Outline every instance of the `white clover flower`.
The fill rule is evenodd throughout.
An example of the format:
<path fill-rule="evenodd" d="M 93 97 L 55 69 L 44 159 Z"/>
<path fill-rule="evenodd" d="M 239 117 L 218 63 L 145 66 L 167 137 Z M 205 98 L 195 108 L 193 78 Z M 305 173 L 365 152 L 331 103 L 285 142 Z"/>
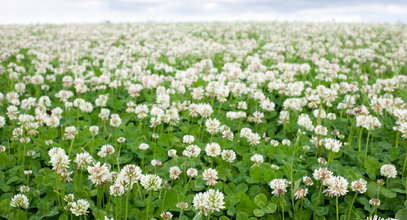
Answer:
<path fill-rule="evenodd" d="M 175 157 L 177 153 L 178 152 L 174 149 L 171 149 L 167 151 L 167 155 L 170 157 Z"/>
<path fill-rule="evenodd" d="M 119 175 L 124 177 L 124 179 L 125 179 L 132 184 L 136 183 L 142 176 L 142 171 L 140 167 L 130 164 L 126 165 L 121 169 L 121 170 Z"/>
<path fill-rule="evenodd" d="M 160 160 L 154 159 L 152 160 L 151 161 L 151 165 L 155 167 L 157 166 L 161 166 L 162 164 L 162 162 Z"/>
<path fill-rule="evenodd" d="M 224 197 L 223 193 L 217 190 L 211 189 L 207 190 L 209 191 L 203 193 L 199 193 L 194 196 L 193 203 L 194 208 L 202 214 L 206 216 L 210 213 L 214 212 L 215 211 L 220 211 L 220 210 L 225 208 L 224 204 Z"/>
<path fill-rule="evenodd" d="M 87 211 L 90 206 L 89 202 L 88 201 L 83 199 L 80 199 L 75 202 L 68 203 L 70 204 L 70 211 L 76 216 L 87 215 L 88 211 Z"/>
<path fill-rule="evenodd" d="M 199 155 L 201 151 L 201 149 L 196 145 L 190 145 L 186 147 L 182 154 L 187 157 L 195 157 L 199 156 Z"/>
<path fill-rule="evenodd" d="M 112 114 L 111 117 L 110 121 L 110 125 L 113 127 L 119 127 L 121 125 L 122 121 L 119 115 L 117 114 Z"/>
<path fill-rule="evenodd" d="M 380 128 L 382 125 L 378 118 L 370 115 L 360 115 L 356 116 L 356 126 L 358 127 L 362 127 L 368 130 L 372 130 L 376 128 Z"/>
<path fill-rule="evenodd" d="M 314 129 L 314 131 L 316 135 L 325 136 L 327 135 L 328 129 L 326 127 L 319 125 L 317 125 Z"/>
<path fill-rule="evenodd" d="M 270 142 L 271 146 L 276 147 L 280 144 L 277 140 L 270 140 Z"/>
<path fill-rule="evenodd" d="M 336 152 L 340 152 L 339 151 L 342 146 L 342 142 L 341 142 L 338 140 L 337 140 L 330 138 L 325 138 L 321 140 L 321 141 L 326 149 L 336 153 Z"/>
<path fill-rule="evenodd" d="M 333 174 L 333 172 L 325 168 L 319 168 L 314 170 L 313 175 L 314 179 L 318 180 L 319 181 L 324 181 L 330 178 Z"/>
<path fill-rule="evenodd" d="M 372 206 L 377 207 L 379 207 L 381 203 L 380 199 L 376 198 L 373 198 L 369 200 L 369 202 Z"/>
<path fill-rule="evenodd" d="M 360 180 L 352 181 L 351 184 L 352 191 L 353 191 L 357 192 L 361 194 L 365 193 L 367 189 L 367 182 L 363 179 L 358 179 Z"/>
<path fill-rule="evenodd" d="M 295 199 L 298 200 L 302 199 L 306 197 L 308 193 L 308 189 L 307 188 L 303 189 L 304 188 L 298 188 L 294 194 Z"/>
<path fill-rule="evenodd" d="M 65 128 L 65 132 L 64 137 L 69 140 L 74 139 L 76 134 L 77 134 L 77 130 L 75 126 L 69 126 Z"/>
<path fill-rule="evenodd" d="M 388 178 L 396 178 L 397 174 L 397 171 L 395 166 L 391 164 L 386 164 L 382 166 L 381 166 L 380 170 L 380 174 L 383 176 L 387 177 Z"/>
<path fill-rule="evenodd" d="M 17 194 L 11 199 L 10 206 L 14 207 L 15 208 L 19 208 L 28 209 L 29 205 L 29 201 L 26 195 L 21 194 Z"/>
<path fill-rule="evenodd" d="M 100 161 L 92 166 L 88 166 L 87 169 L 90 175 L 89 175 L 88 179 L 90 179 L 93 184 L 98 185 L 106 184 L 112 180 L 112 176 L 110 172 L 110 168 L 109 165 L 106 164 L 100 165 Z"/>
<path fill-rule="evenodd" d="M 310 186 L 314 184 L 313 180 L 308 176 L 304 176 L 302 179 L 303 183 L 308 186 Z"/>
<path fill-rule="evenodd" d="M 190 177 L 194 177 L 198 175 L 198 173 L 197 169 L 193 168 L 189 168 L 186 173 L 188 173 L 186 174 Z"/>
<path fill-rule="evenodd" d="M 207 119 L 205 123 L 206 129 L 210 134 L 217 134 L 215 133 L 219 132 L 220 122 L 215 118 L 213 119 Z"/>
<path fill-rule="evenodd" d="M 327 189 L 323 191 L 327 196 L 331 197 L 344 196 L 348 192 L 347 188 L 349 183 L 348 182 L 346 179 L 340 176 L 331 176 L 330 178 L 326 180 L 326 184 L 328 187 Z"/>
<path fill-rule="evenodd" d="M 114 153 L 115 151 L 114 147 L 112 145 L 108 144 L 102 146 L 100 151 L 98 152 L 98 156 L 103 157 L 101 158 L 106 157 Z"/>
<path fill-rule="evenodd" d="M 194 142 L 195 140 L 194 136 L 190 135 L 184 135 L 183 138 L 183 143 L 188 144 L 190 144 Z"/>
<path fill-rule="evenodd" d="M 115 197 L 124 195 L 125 191 L 125 189 L 123 185 L 119 184 L 115 184 L 109 187 L 109 191 L 110 195 L 115 196 Z"/>
<path fill-rule="evenodd" d="M 73 202 L 75 197 L 74 198 L 74 194 L 68 194 L 64 196 L 64 201 L 70 203 L 68 202 Z"/>
<path fill-rule="evenodd" d="M 4 145 L 0 145 L 0 153 L 2 153 L 6 151 L 7 149 Z"/>
<path fill-rule="evenodd" d="M 142 150 L 147 150 L 149 147 L 149 145 L 145 143 L 141 143 L 138 148 Z"/>
<path fill-rule="evenodd" d="M 291 145 L 291 141 L 287 139 L 283 139 L 282 142 L 282 144 L 286 146 L 290 146 Z"/>
<path fill-rule="evenodd" d="M 264 158 L 263 155 L 258 154 L 254 154 L 250 159 L 251 159 L 251 161 L 255 163 L 253 166 L 259 166 L 264 162 Z"/>
<path fill-rule="evenodd" d="M 189 205 L 187 204 L 189 203 L 184 202 L 180 202 L 176 204 L 176 207 L 180 209 L 187 209 Z"/>
<path fill-rule="evenodd" d="M 208 143 L 205 148 L 205 151 L 208 156 L 213 157 L 219 156 L 221 153 L 221 148 L 219 144 L 217 143 Z"/>
<path fill-rule="evenodd" d="M 30 187 L 28 186 L 22 185 L 21 187 L 20 185 L 19 191 L 22 193 L 26 193 L 30 191 Z"/>
<path fill-rule="evenodd" d="M 233 163 L 235 161 L 236 157 L 236 153 L 232 150 L 231 150 L 227 149 L 229 150 L 224 150 L 221 152 L 221 156 L 223 160 L 229 163 Z"/>
<path fill-rule="evenodd" d="M 171 212 L 164 212 L 160 214 L 160 217 L 164 219 L 171 219 L 173 216 Z"/>
<path fill-rule="evenodd" d="M 272 192 L 273 195 L 278 196 L 283 196 L 287 191 L 286 189 L 289 184 L 290 184 L 289 181 L 288 181 L 284 179 L 274 179 L 269 183 L 270 187 L 273 191 Z"/>
<path fill-rule="evenodd" d="M 52 165 L 54 171 L 55 169 L 58 174 L 61 174 L 66 171 L 69 167 L 69 163 L 70 161 L 68 157 L 65 153 L 65 151 L 61 148 L 51 148 L 48 153 L 50 157 L 50 161 L 49 161 Z"/>
<path fill-rule="evenodd" d="M 6 123 L 6 119 L 2 116 L 0 116 L 0 128 L 3 128 L 4 127 Z"/>
<path fill-rule="evenodd" d="M 145 174 L 147 175 L 142 175 L 140 181 L 141 185 L 147 190 L 158 191 L 160 188 L 161 190 L 162 179 L 158 176 L 154 174 Z"/>
<path fill-rule="evenodd" d="M 313 131 L 314 129 L 314 127 L 310 118 L 308 114 L 302 114 L 298 117 L 297 124 L 303 127 L 309 131 Z"/>
<path fill-rule="evenodd" d="M 172 166 L 174 167 L 170 167 L 169 172 L 170 174 L 170 178 L 176 180 L 174 179 L 178 179 L 179 175 L 182 173 L 181 169 L 177 166 Z"/>
<path fill-rule="evenodd" d="M 203 179 L 207 181 L 207 183 L 206 184 L 210 186 L 214 186 L 217 182 L 216 180 L 218 179 L 218 172 L 214 169 L 210 168 L 203 170 Z"/>
<path fill-rule="evenodd" d="M 90 125 L 89 130 L 92 135 L 92 136 L 96 136 L 97 135 L 99 131 L 99 127 L 95 125 L 92 126 L 91 127 Z"/>

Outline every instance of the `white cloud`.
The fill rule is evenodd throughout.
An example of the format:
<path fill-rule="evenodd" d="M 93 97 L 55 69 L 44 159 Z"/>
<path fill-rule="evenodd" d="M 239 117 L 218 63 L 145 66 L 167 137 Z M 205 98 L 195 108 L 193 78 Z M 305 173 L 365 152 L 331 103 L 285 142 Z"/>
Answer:
<path fill-rule="evenodd" d="M 13 0 L 11 1 L 3 1 L 0 5 L 0 23 L 70 23 L 101 22 L 109 20 L 113 22 L 160 21 L 200 21 L 263 20 L 287 20 L 324 21 L 331 20 L 349 22 L 396 22 L 400 21 L 407 22 L 407 4 L 399 4 L 392 2 L 380 4 L 372 3 L 357 4 L 346 6 L 335 6 L 335 4 L 326 5 L 321 1 L 319 6 L 296 9 L 294 8 L 284 9 L 284 2 L 276 0 L 269 1 L 259 0 L 213 0 L 209 1 L 193 0 L 74 0 Z"/>
<path fill-rule="evenodd" d="M 213 10 L 218 8 L 219 6 L 217 3 L 213 2 L 207 2 L 203 4 L 203 9 L 209 11 Z"/>

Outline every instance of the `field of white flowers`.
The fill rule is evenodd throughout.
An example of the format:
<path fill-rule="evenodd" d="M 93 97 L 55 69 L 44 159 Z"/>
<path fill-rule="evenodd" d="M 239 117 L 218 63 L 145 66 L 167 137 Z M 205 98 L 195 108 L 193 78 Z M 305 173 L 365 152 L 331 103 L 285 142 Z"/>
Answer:
<path fill-rule="evenodd" d="M 168 23 L 57 25 L 0 25 L 0 216 L 5 219 L 181 219 L 243 220 L 265 219 L 407 219 L 407 26 L 400 24 L 270 23 Z"/>

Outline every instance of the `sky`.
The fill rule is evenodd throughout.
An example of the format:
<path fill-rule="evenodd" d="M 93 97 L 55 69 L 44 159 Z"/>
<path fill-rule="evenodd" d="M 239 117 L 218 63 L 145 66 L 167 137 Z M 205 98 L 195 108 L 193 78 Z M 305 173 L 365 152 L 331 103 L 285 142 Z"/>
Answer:
<path fill-rule="evenodd" d="M 0 24 L 22 24 L 45 23 L 55 23 L 59 24 L 72 23 L 119 22 L 147 22 L 151 21 L 162 22 L 184 22 L 207 21 L 321 21 L 354 22 L 397 23 L 407 23 L 407 0 L 290 0 L 0 0 Z"/>

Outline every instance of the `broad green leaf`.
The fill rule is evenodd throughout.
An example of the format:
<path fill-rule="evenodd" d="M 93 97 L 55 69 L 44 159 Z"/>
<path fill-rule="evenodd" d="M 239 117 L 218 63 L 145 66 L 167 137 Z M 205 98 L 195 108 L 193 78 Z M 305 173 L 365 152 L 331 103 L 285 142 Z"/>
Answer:
<path fill-rule="evenodd" d="M 267 199 L 266 195 L 263 194 L 259 194 L 255 196 L 254 201 L 256 205 L 260 208 L 264 208 L 267 204 Z"/>

